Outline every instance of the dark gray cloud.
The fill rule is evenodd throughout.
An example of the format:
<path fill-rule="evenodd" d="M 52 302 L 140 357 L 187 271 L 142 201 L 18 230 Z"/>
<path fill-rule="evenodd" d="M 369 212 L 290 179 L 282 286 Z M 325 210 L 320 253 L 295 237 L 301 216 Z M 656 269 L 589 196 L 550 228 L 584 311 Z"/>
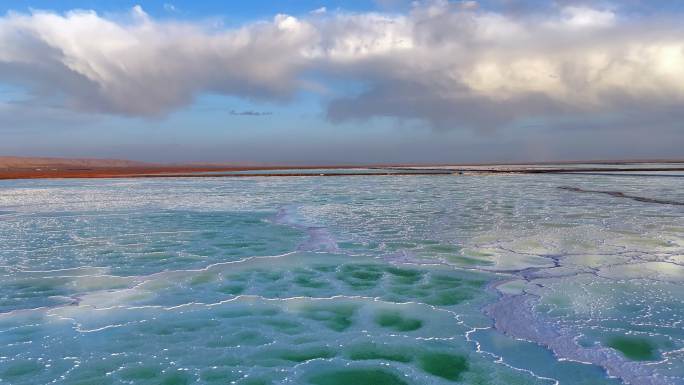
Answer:
<path fill-rule="evenodd" d="M 475 96 L 468 93 L 468 89 L 462 86 L 460 92 L 455 92 L 448 98 L 435 94 L 433 89 L 423 84 L 407 82 L 389 82 L 382 84 L 377 83 L 369 90 L 354 97 L 333 100 L 328 107 L 328 118 L 337 123 L 350 119 L 366 119 L 374 117 L 395 117 L 409 119 L 417 118 L 426 120 L 437 129 L 475 128 L 491 131 L 515 120 L 532 116 L 541 116 L 549 114 L 566 114 L 565 107 L 553 103 L 542 94 L 532 93 L 518 95 L 514 100 L 490 100 L 483 96 Z"/>
<path fill-rule="evenodd" d="M 231 109 L 230 114 L 236 116 L 250 116 L 255 117 L 268 116 L 272 115 L 272 112 L 264 111 L 260 111 L 248 110 L 240 111 L 232 110 Z"/>

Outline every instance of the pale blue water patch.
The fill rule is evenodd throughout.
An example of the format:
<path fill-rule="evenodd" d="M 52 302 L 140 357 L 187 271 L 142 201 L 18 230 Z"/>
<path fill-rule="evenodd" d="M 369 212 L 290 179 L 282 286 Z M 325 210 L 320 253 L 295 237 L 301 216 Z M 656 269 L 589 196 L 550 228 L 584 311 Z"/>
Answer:
<path fill-rule="evenodd" d="M 75 302 L 69 297 L 85 290 L 125 287 L 133 281 L 124 277 L 146 275 L 158 272 L 181 269 L 200 269 L 215 263 L 238 260 L 249 257 L 288 253 L 306 236 L 303 232 L 295 228 L 275 224 L 269 220 L 273 213 L 195 212 L 187 211 L 153 211 L 144 213 L 130 212 L 91 212 L 69 213 L 57 212 L 23 215 L 0 224 L 0 228 L 6 234 L 3 247 L 0 252 L 4 285 L 13 290 L 0 293 L 0 311 L 6 311 Z M 88 279 L 91 274 L 97 277 Z"/>
<path fill-rule="evenodd" d="M 0 259 L 6 264 L 17 270 L 49 270 L 82 267 L 106 267 L 113 275 L 141 275 L 165 270 L 199 268 L 218 262 L 235 260 L 251 256 L 281 254 L 291 250 L 302 240 L 303 232 L 288 226 L 278 225 L 268 220 L 275 214 L 267 212 L 214 212 L 175 210 L 147 210 L 142 212 L 131 211 L 103 212 L 51 212 L 23 215 L 0 223 L 0 230 L 5 234 L 3 247 L 0 251 Z"/>
<path fill-rule="evenodd" d="M 684 336 L 682 332 L 684 264 L 684 212 L 681 207 L 558 189 L 567 186 L 673 200 L 684 199 L 679 179 L 578 175 L 503 175 L 495 176 L 397 176 L 225 178 L 0 181 L 0 212 L 0 243 L 0 383 L 7 384 L 214 384 L 539 384 L 681 384 L 684 378 Z"/>
<path fill-rule="evenodd" d="M 563 383 L 584 384 L 594 384 L 597 378 L 605 377 L 603 371 L 597 366 L 571 361 L 560 361 L 549 351 L 532 342 L 511 339 L 491 329 L 477 331 L 469 336 L 478 341 L 481 350 L 489 352 L 494 355 L 507 357 L 509 364 L 519 367 L 525 367 L 539 376 L 563 379 Z M 621 383 L 618 379 L 604 379 L 604 383 L 617 385 Z"/>

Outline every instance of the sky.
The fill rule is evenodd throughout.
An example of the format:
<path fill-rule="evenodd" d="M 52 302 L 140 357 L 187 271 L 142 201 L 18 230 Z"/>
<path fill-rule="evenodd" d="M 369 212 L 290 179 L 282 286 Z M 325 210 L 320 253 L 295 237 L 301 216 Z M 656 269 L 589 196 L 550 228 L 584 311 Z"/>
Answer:
<path fill-rule="evenodd" d="M 0 4 L 0 155 L 117 158 L 159 162 L 252 162 L 330 164 L 381 163 L 447 163 L 684 158 L 684 1 L 609 0 L 557 0 L 409 1 L 398 0 L 186 1 L 3 0 Z"/>

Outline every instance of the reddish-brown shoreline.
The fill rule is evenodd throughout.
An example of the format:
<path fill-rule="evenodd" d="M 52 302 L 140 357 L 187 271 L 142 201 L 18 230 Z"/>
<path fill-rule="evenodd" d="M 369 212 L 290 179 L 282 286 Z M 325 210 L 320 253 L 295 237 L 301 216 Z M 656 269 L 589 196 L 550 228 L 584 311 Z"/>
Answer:
<path fill-rule="evenodd" d="M 551 162 L 504 164 L 471 164 L 449 165 L 437 164 L 431 165 L 401 164 L 343 165 L 306 165 L 220 164 L 157 164 L 115 159 L 6 157 L 0 156 L 0 180 L 15 179 L 109 178 L 150 178 L 173 177 L 236 177 L 269 176 L 281 177 L 288 176 L 348 176 L 399 175 L 505 174 L 536 173 L 613 172 L 684 171 L 684 160 L 661 160 L 587 161 Z M 367 169 L 362 173 L 354 172 L 349 169 Z M 592 165 L 577 168 L 577 164 Z M 280 174 L 277 170 L 290 170 Z M 667 167 L 662 163 L 670 163 Z M 297 169 L 301 172 L 291 172 Z"/>
<path fill-rule="evenodd" d="M 103 167 L 81 168 L 70 167 L 12 168 L 0 169 L 0 179 L 31 179 L 54 178 L 115 178 L 138 177 L 179 177 L 216 176 L 213 174 L 197 174 L 205 172 L 228 172 L 258 170 L 301 169 L 297 167 L 229 167 L 175 166 L 150 166 L 146 167 Z M 327 168 L 325 167 L 306 167 L 301 170 Z M 352 168 L 353 167 L 333 167 L 336 169 Z"/>

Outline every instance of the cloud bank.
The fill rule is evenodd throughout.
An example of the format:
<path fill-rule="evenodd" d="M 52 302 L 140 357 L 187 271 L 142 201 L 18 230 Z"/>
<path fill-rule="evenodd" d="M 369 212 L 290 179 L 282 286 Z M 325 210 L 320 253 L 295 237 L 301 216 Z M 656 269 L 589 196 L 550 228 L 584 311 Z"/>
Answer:
<path fill-rule="evenodd" d="M 320 93 L 327 102 L 327 117 L 334 121 L 387 117 L 425 120 L 436 127 L 451 128 L 465 127 L 494 128 L 522 120 L 564 116 L 593 116 L 638 111 L 644 114 L 670 113 L 684 102 L 684 28 L 681 23 L 660 18 L 633 18 L 621 15 L 619 10 L 581 5 L 561 5 L 536 12 L 510 13 L 482 9 L 474 2 L 431 1 L 415 4 L 407 14 L 379 13 L 312 12 L 300 17 L 283 15 L 233 28 L 214 27 L 200 22 L 155 20 L 137 6 L 127 16 L 105 17 L 92 11 L 9 13 L 0 18 L 0 83 L 9 83 L 27 90 L 29 103 L 57 105 L 71 110 L 137 117 L 159 117 L 192 103 L 196 96 L 207 93 L 224 94 L 254 100 L 286 101 L 301 91 Z M 343 91 L 333 85 L 341 81 L 360 85 L 356 91 Z"/>

